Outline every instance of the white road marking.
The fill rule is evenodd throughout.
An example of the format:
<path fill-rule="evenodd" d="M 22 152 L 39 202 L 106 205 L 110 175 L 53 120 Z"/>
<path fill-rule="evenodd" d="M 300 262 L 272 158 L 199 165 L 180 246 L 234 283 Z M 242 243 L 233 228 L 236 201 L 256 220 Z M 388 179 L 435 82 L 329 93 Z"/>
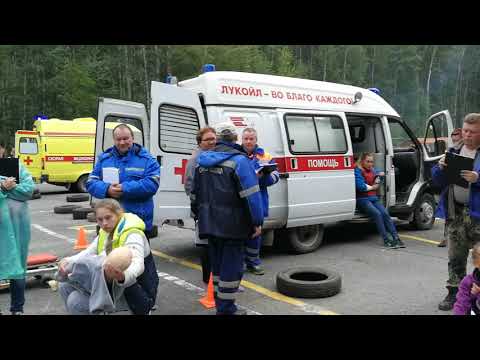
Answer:
<path fill-rule="evenodd" d="M 63 240 L 67 240 L 69 242 L 73 244 L 76 242 L 76 239 L 68 238 L 67 236 L 60 234 L 59 234 L 40 225 L 36 224 L 32 224 L 32 227 L 36 228 L 36 229 L 45 233 L 49 235 Z"/>
<path fill-rule="evenodd" d="M 164 279 L 184 288 L 189 291 L 196 293 L 199 297 L 205 295 L 205 290 L 202 288 L 188 282 L 175 276 L 163 272 L 157 271 L 158 276 Z M 238 307 L 247 310 L 248 315 L 263 315 L 260 313 L 252 310 L 245 307 L 241 305 L 237 304 Z"/>

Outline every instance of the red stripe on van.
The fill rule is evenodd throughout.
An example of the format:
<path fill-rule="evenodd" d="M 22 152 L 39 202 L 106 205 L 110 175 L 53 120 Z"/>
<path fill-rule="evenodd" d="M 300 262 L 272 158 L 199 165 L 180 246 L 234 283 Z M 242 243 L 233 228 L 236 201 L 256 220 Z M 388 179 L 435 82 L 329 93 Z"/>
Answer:
<path fill-rule="evenodd" d="M 94 157 L 92 156 L 47 156 L 46 158 L 46 162 L 65 162 L 84 163 L 90 163 L 94 161 Z"/>
<path fill-rule="evenodd" d="M 274 158 L 277 164 L 280 173 L 310 171 L 323 171 L 342 170 L 353 169 L 354 167 L 353 156 L 349 155 L 345 156 L 342 155 L 338 156 L 330 156 L 312 156 L 284 157 Z"/>
<path fill-rule="evenodd" d="M 36 135 L 39 133 L 35 131 L 17 131 L 17 134 L 28 135 Z"/>

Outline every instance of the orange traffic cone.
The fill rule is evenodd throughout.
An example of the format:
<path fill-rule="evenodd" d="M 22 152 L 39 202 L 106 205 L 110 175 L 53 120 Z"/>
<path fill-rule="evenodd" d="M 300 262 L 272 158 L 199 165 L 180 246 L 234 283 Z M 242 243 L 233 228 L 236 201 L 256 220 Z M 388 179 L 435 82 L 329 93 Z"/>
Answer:
<path fill-rule="evenodd" d="M 82 227 L 81 226 L 78 230 L 78 232 L 76 242 L 74 248 L 74 250 L 81 250 L 86 249 L 89 245 L 89 244 L 86 238 L 86 233 L 84 228 Z"/>
<path fill-rule="evenodd" d="M 199 300 L 201 304 L 205 306 L 207 308 L 211 308 L 215 307 L 214 292 L 213 280 L 213 276 L 211 272 L 207 290 L 207 294 L 202 298 Z"/>

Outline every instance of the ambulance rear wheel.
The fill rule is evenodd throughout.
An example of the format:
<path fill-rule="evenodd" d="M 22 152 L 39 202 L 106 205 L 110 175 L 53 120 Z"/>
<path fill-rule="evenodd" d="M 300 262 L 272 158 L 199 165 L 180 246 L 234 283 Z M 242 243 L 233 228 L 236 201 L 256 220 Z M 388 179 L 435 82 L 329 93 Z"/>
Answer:
<path fill-rule="evenodd" d="M 71 189 L 72 190 L 76 192 L 83 193 L 87 193 L 86 184 L 86 183 L 88 179 L 88 174 L 85 174 L 80 177 L 75 184 L 71 184 L 73 185 Z"/>
<path fill-rule="evenodd" d="M 299 227 L 289 228 L 288 231 L 288 240 L 290 251 L 296 254 L 302 254 L 312 252 L 316 250 L 320 246 L 323 241 L 324 231 L 323 225 L 315 224 L 317 225 L 311 225 Z"/>

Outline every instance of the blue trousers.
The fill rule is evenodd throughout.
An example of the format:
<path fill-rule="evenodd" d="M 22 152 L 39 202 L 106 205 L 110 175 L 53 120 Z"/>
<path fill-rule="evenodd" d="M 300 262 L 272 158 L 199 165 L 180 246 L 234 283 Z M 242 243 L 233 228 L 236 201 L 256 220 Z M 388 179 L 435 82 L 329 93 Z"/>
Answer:
<path fill-rule="evenodd" d="M 25 301 L 25 295 L 24 297 L 25 292 L 26 280 L 24 279 L 12 279 L 8 282 L 10 282 L 10 287 L 11 303 L 10 312 L 23 312 L 23 308 Z"/>
<path fill-rule="evenodd" d="M 261 261 L 259 256 L 260 254 L 260 250 L 262 242 L 262 238 L 263 237 L 259 236 L 257 237 L 248 239 L 245 243 L 245 262 L 247 266 L 256 266 L 261 264 Z"/>
<path fill-rule="evenodd" d="M 235 313 L 237 309 L 235 301 L 238 290 L 243 274 L 243 268 L 245 253 L 244 241 L 215 238 L 209 238 L 209 253 L 213 276 L 214 292 L 215 302 L 218 315 L 226 315 Z"/>
<path fill-rule="evenodd" d="M 389 242 L 388 233 L 391 234 L 393 239 L 398 239 L 398 234 L 396 228 L 390 216 L 385 208 L 379 200 L 368 200 L 357 200 L 357 206 L 361 212 L 369 216 L 375 223 L 378 231 L 382 237 L 385 244 Z"/>

